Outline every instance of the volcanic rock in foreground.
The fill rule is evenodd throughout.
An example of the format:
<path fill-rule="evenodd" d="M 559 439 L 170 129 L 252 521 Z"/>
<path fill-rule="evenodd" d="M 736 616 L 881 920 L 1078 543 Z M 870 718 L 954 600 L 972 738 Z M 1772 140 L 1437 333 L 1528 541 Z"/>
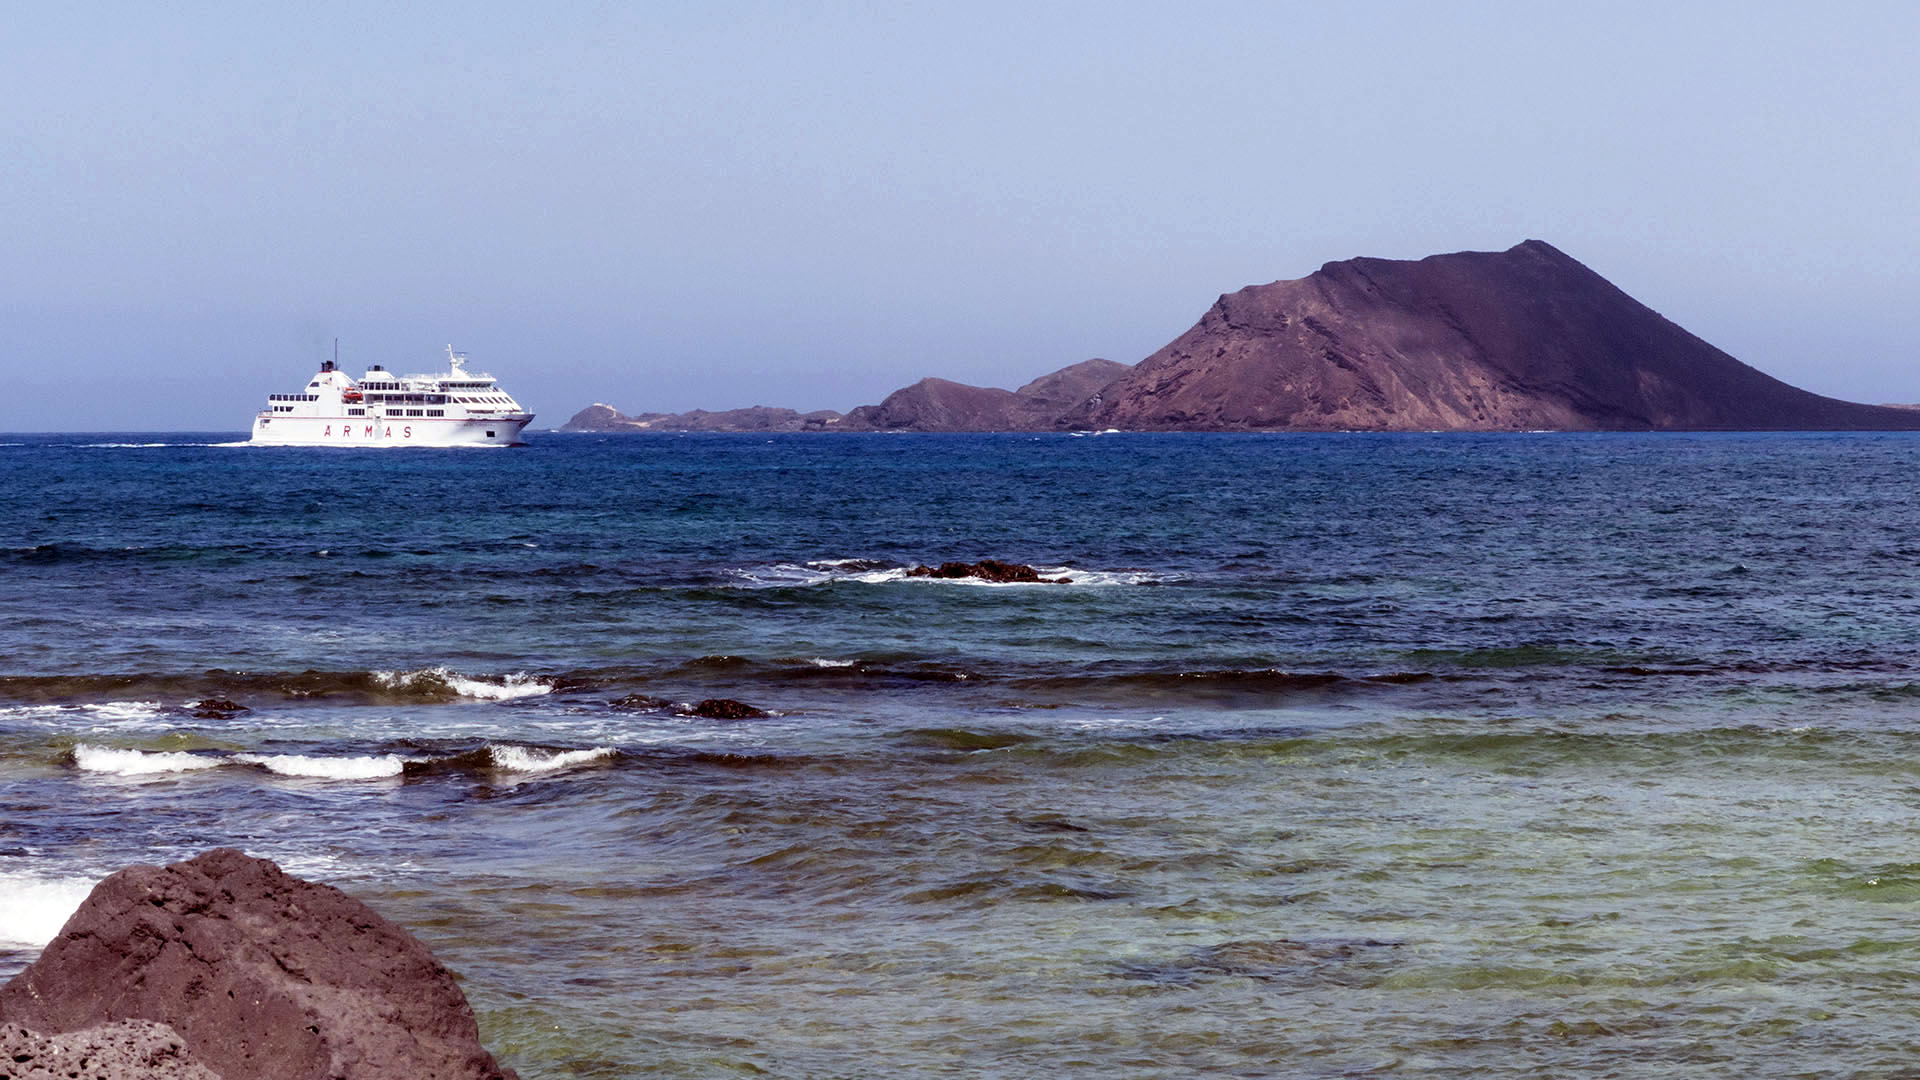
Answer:
<path fill-rule="evenodd" d="M 94 1080 L 217 1080 L 223 1079 L 190 1058 L 179 1035 L 167 1026 L 151 1021 L 127 1020 L 54 1036 L 42 1035 L 13 1024 L 0 1024 L 0 1078 L 7 1080 L 69 1080 L 76 1077 Z"/>
<path fill-rule="evenodd" d="M 0 1020 L 44 1034 L 70 1033 L 125 1019 L 154 1020 L 178 1032 L 191 1059 L 227 1080 L 503 1080 L 513 1077 L 480 1045 L 475 1017 L 449 971 L 412 935 L 337 889 L 288 876 L 272 862 L 221 848 L 167 867 L 134 866 L 102 881 L 39 958 L 0 990 Z"/>
<path fill-rule="evenodd" d="M 1222 297 L 1197 325 L 1062 418 L 1061 428 L 1149 430 L 1883 430 L 1920 428 L 1920 416 L 1902 410 L 1843 402 L 1800 390 L 1751 368 L 1657 314 L 1583 265 L 1542 241 L 1528 240 L 1502 253 L 1464 252 L 1408 261 L 1361 258 L 1328 264 L 1306 278 L 1250 287 Z"/>

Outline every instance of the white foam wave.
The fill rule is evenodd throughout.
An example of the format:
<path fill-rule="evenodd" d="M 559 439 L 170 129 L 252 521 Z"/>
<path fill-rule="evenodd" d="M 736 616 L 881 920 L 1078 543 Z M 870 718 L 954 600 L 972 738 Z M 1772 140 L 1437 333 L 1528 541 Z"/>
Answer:
<path fill-rule="evenodd" d="M 846 559 L 813 561 L 804 564 L 784 563 L 764 567 L 729 570 L 728 574 L 747 587 L 809 586 L 839 581 L 878 584 L 901 580 L 906 576 L 905 568 L 881 568 L 866 560 Z"/>
<path fill-rule="evenodd" d="M 400 775 L 404 769 L 405 761 L 397 754 L 350 757 L 334 757 L 282 754 L 273 755 L 242 753 L 234 755 L 233 761 L 261 766 L 276 774 L 291 777 L 348 780 L 380 779 Z"/>
<path fill-rule="evenodd" d="M 163 715 L 165 708 L 161 703 L 150 701 L 128 701 L 89 704 L 73 706 L 91 718 L 110 723 L 139 723 L 154 720 Z"/>
<path fill-rule="evenodd" d="M 427 679 L 439 681 L 459 696 L 484 700 L 504 701 L 548 694 L 553 690 L 553 685 L 523 673 L 510 674 L 494 680 L 470 677 L 443 666 L 409 672 L 372 671 L 375 680 L 384 686 L 399 687 L 416 680 Z"/>
<path fill-rule="evenodd" d="M 66 921 L 86 898 L 97 881 L 93 878 L 52 876 L 29 873 L 0 873 L 0 946 L 22 949 L 38 949 L 44 947 L 55 938 Z"/>
<path fill-rule="evenodd" d="M 489 748 L 496 768 L 510 771 L 535 773 L 550 772 L 609 758 L 616 752 L 612 747 L 599 747 L 581 750 L 550 752 L 512 745 L 495 745 Z"/>
<path fill-rule="evenodd" d="M 156 702 L 108 702 L 104 703 L 47 705 L 40 704 L 0 707 L 0 719 L 51 723 L 66 731 L 118 728 L 149 728 L 166 725 L 167 708 Z"/>
<path fill-rule="evenodd" d="M 1099 587 L 1114 586 L 1160 584 L 1176 580 L 1175 576 L 1142 570 L 1091 571 L 1066 566 L 1036 567 L 1036 571 L 1044 578 L 1068 577 L 1074 585 Z"/>
<path fill-rule="evenodd" d="M 812 561 L 803 564 L 783 563 L 765 567 L 731 570 L 727 573 L 749 588 L 816 585 L 837 582 L 884 584 L 905 581 L 930 584 L 1002 588 L 1033 587 L 1037 582 L 992 582 L 977 578 L 910 577 L 907 567 L 880 567 L 870 560 L 846 559 Z M 1051 582 L 1062 577 L 1068 578 L 1070 585 L 1099 587 L 1164 583 L 1175 578 L 1145 570 L 1092 571 L 1068 566 L 1034 567 L 1039 576 Z"/>
<path fill-rule="evenodd" d="M 146 751 L 114 748 L 81 743 L 73 746 L 72 755 L 76 766 L 83 771 L 122 776 L 149 776 L 194 771 L 218 767 L 225 763 L 223 758 L 178 751 Z"/>
<path fill-rule="evenodd" d="M 553 690 L 552 684 L 540 681 L 523 673 L 514 673 L 503 677 L 497 682 L 466 678 L 461 676 L 449 674 L 445 678 L 449 686 L 462 696 L 491 700 L 510 700 L 547 694 Z"/>
<path fill-rule="evenodd" d="M 1084 587 L 1101 587 L 1154 584 L 1172 580 L 1168 576 L 1141 570 L 1109 571 L 1090 571 L 1068 566 L 1034 566 L 1035 573 L 1043 580 L 1039 582 L 996 582 L 974 577 L 952 578 L 917 577 L 907 579 L 904 570 L 901 577 L 916 583 L 988 588 L 1057 588 L 1062 584 L 1059 579 L 1066 578 L 1065 585 Z"/>
<path fill-rule="evenodd" d="M 850 668 L 856 666 L 857 661 L 850 659 L 811 658 L 808 662 L 811 666 L 822 668 L 835 669 Z"/>

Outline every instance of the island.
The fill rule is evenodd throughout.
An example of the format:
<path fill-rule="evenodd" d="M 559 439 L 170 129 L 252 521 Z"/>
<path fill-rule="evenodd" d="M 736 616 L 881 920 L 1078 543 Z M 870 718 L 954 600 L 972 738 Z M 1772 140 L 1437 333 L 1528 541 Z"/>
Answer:
<path fill-rule="evenodd" d="M 1030 432 L 1116 429 L 1126 431 L 1503 431 L 1920 430 L 1920 410 L 1845 402 L 1814 394 L 1766 375 L 1683 329 L 1545 241 L 1527 240 L 1503 252 L 1461 252 L 1411 260 L 1359 258 L 1327 264 L 1303 278 L 1250 286 L 1222 296 L 1190 329 L 1136 365 L 1096 359 L 1070 365 L 1012 391 L 928 378 L 845 414 L 759 407 L 715 413 L 625 415 L 597 404 L 575 415 L 561 431 L 809 431 Z"/>

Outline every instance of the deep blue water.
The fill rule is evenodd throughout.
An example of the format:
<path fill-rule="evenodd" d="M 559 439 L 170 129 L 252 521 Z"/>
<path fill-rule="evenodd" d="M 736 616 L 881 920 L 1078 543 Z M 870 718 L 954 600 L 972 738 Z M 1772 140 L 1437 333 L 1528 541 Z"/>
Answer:
<path fill-rule="evenodd" d="M 236 435 L 0 436 L 0 886 L 17 915 L 0 933 L 17 967 L 100 873 L 232 842 L 354 891 L 422 934 L 465 979 L 492 1044 L 525 1075 L 1157 1075 L 1346 1072 L 1628 1073 L 1678 1061 L 1706 1075 L 1803 1060 L 1857 1073 L 1920 1049 L 1920 1033 L 1899 1003 L 1920 939 L 1906 929 L 1920 890 L 1912 836 L 1920 739 L 1920 523 L 1911 495 L 1920 438 L 1909 434 L 1517 435 L 553 436 L 511 452 L 244 448 Z M 911 565 L 983 558 L 1030 563 L 1072 583 L 996 586 L 906 579 Z M 738 699 L 769 715 L 730 721 L 689 714 L 709 698 Z"/>

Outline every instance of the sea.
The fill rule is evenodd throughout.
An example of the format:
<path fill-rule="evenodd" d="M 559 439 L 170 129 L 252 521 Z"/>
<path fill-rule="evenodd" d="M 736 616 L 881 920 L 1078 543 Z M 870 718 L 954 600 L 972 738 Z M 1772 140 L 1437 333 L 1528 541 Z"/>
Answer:
<path fill-rule="evenodd" d="M 231 845 L 352 893 L 418 935 L 460 978 L 490 1050 L 529 1080 L 590 1077 L 1913 1077 L 1920 1062 L 1920 436 L 1909 434 L 1640 434 L 534 435 L 517 450 L 258 448 L 211 433 L 0 436 L 0 978 L 29 963 L 102 875 Z M 1027 563 L 1063 584 L 910 578 L 912 566 L 989 558 Z"/>

